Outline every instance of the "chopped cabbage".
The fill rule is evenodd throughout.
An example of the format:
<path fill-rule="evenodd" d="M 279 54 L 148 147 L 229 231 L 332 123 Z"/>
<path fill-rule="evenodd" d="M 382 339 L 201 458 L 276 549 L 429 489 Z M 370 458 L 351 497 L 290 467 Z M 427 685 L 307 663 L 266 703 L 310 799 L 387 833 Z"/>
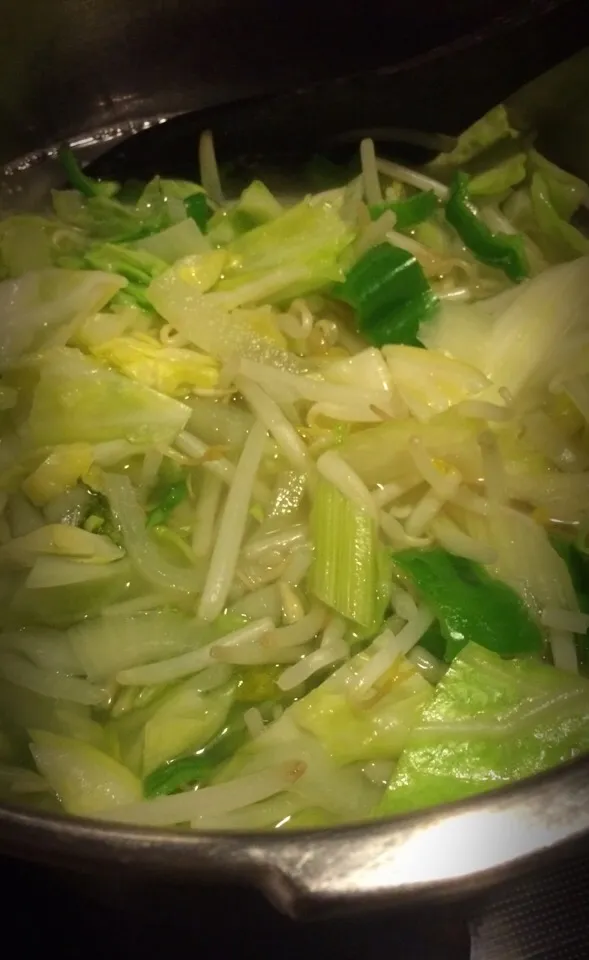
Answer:
<path fill-rule="evenodd" d="M 184 427 L 190 415 L 190 409 L 185 405 L 128 378 L 90 359 L 75 348 L 61 348 L 48 353 L 42 365 L 39 383 L 35 391 L 28 426 L 31 441 L 40 447 L 79 442 L 96 443 L 117 439 L 125 439 L 140 445 L 172 441 Z"/>

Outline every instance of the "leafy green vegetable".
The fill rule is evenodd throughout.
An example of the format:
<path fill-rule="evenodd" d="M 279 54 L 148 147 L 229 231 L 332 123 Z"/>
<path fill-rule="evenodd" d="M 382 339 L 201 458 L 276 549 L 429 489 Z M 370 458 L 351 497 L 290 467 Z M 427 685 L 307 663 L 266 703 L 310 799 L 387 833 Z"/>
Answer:
<path fill-rule="evenodd" d="M 446 205 L 446 218 L 456 231 L 464 243 L 481 262 L 501 270 L 513 281 L 518 282 L 528 276 L 529 271 L 521 237 L 504 234 L 494 234 L 481 219 L 475 206 L 470 199 L 468 175 L 456 172 L 452 181 L 449 198 Z"/>
<path fill-rule="evenodd" d="M 187 218 L 163 230 L 136 241 L 134 245 L 135 249 L 151 255 L 158 264 L 158 272 L 151 270 L 151 280 L 169 265 L 183 258 L 208 252 L 210 247 L 208 242 L 193 219 Z"/>
<path fill-rule="evenodd" d="M 99 360 L 107 362 L 132 379 L 169 396 L 183 397 L 194 388 L 207 389 L 216 387 L 218 376 L 218 366 L 214 360 L 205 354 L 183 348 L 164 346 L 157 337 L 139 333 L 137 336 L 114 337 L 90 348 L 90 352 Z"/>
<path fill-rule="evenodd" d="M 490 790 L 548 769 L 589 750 L 589 682 L 533 659 L 504 660 L 475 643 L 470 643 L 460 653 L 436 687 L 434 698 L 424 711 L 418 726 L 414 728 L 394 775 L 377 812 L 382 817 L 459 799 Z"/>
<path fill-rule="evenodd" d="M 370 663 L 375 651 L 369 650 L 359 653 L 317 687 L 289 707 L 287 713 L 299 727 L 316 737 L 328 754 L 339 764 L 395 759 L 401 754 L 412 728 L 432 696 L 432 686 L 402 657 L 377 683 L 373 696 L 367 700 L 355 700 L 353 695 L 354 681 Z"/>
<path fill-rule="evenodd" d="M 327 202 L 319 203 L 305 200 L 265 223 L 252 229 L 233 240 L 227 247 L 228 258 L 224 280 L 219 286 L 219 290 L 235 289 L 236 285 L 262 277 L 278 268 L 295 267 L 301 271 L 301 279 L 294 282 L 286 281 L 284 289 L 277 290 L 273 298 L 286 299 L 320 289 L 342 279 L 339 257 L 353 239 L 353 233 L 333 205 Z"/>
<path fill-rule="evenodd" d="M 0 283 L 0 312 L 2 316 L 2 337 L 0 341 L 0 366 L 5 367 L 30 349 L 40 349 L 54 329 L 75 319 L 81 321 L 106 305 L 125 283 L 121 277 L 102 272 L 86 270 L 82 272 L 51 268 L 45 270 L 30 272 L 17 279 L 6 280 Z"/>
<path fill-rule="evenodd" d="M 315 491 L 310 520 L 311 535 L 314 547 L 314 558 L 310 576 L 310 587 L 317 598 L 343 616 L 369 630 L 376 630 L 382 620 L 383 609 L 379 609 L 377 589 L 377 546 L 375 522 L 366 511 L 357 506 L 328 481 L 321 477 Z"/>
<path fill-rule="evenodd" d="M 502 104 L 491 110 L 461 134 L 453 150 L 440 154 L 430 165 L 432 171 L 439 172 L 456 169 L 462 167 L 473 159 L 504 139 L 515 136 L 515 132 L 511 127 L 506 109 Z"/>
<path fill-rule="evenodd" d="M 440 548 L 403 550 L 394 555 L 395 564 L 410 581 L 439 620 L 440 628 L 446 640 L 444 659 L 449 663 L 470 640 L 496 653 L 507 656 L 541 652 L 543 645 L 543 637 L 540 629 L 532 619 L 520 597 L 506 584 L 489 576 L 482 566 L 466 559 L 455 556 Z"/>
<path fill-rule="evenodd" d="M 34 394 L 28 425 L 31 441 L 39 446 L 81 442 L 95 443 L 122 438 L 138 444 L 168 442 L 185 426 L 191 410 L 183 404 L 153 390 L 95 362 L 74 348 L 60 348 L 47 355 L 43 364 L 39 381 Z"/>
<path fill-rule="evenodd" d="M 414 256 L 386 242 L 373 248 L 357 261 L 348 273 L 343 284 L 336 287 L 335 295 L 353 307 L 356 312 L 359 329 L 368 340 L 376 346 L 394 343 L 422 346 L 417 337 L 419 325 L 432 314 L 437 306 L 437 300 L 421 268 Z"/>
<path fill-rule="evenodd" d="M 62 145 L 58 151 L 58 157 L 64 168 L 72 187 L 88 197 L 98 196 L 111 197 L 119 190 L 119 184 L 115 182 L 105 181 L 101 181 L 88 177 L 83 171 L 75 155 L 69 146 Z"/>
<path fill-rule="evenodd" d="M 417 193 L 405 200 L 395 201 L 387 201 L 369 206 L 369 213 L 372 220 L 377 220 L 384 212 L 391 211 L 395 216 L 395 229 L 401 230 L 410 228 L 428 219 L 436 210 L 438 206 L 438 201 L 436 196 L 431 190 Z"/>
<path fill-rule="evenodd" d="M 187 498 L 189 493 L 186 480 L 182 479 L 176 483 L 172 484 L 162 493 L 156 506 L 148 513 L 147 522 L 148 527 L 156 526 L 166 522 L 169 515 L 177 505 Z"/>

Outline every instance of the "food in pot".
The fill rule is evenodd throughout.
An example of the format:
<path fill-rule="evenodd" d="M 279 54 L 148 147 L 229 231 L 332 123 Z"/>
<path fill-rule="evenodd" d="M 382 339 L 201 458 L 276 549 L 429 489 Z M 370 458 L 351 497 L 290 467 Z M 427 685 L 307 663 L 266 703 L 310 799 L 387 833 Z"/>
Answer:
<path fill-rule="evenodd" d="M 0 789 L 3 799 L 119 822 L 204 829 L 266 829 L 329 825 L 408 811 L 493 789 L 575 757 L 589 748 L 589 440 L 589 240 L 582 229 L 589 202 L 588 186 L 529 148 L 499 107 L 460 138 L 455 149 L 419 171 L 377 157 L 371 140 L 362 141 L 357 174 L 316 158 L 307 171 L 316 189 L 295 199 L 277 195 L 258 179 L 231 201 L 225 197 L 210 133 L 200 141 L 200 183 L 156 178 L 146 184 L 101 182 L 87 177 L 69 150 L 61 151 L 71 187 L 54 192 L 49 209 L 6 217 L 0 224 L 0 409 L 1 603 L 0 668 Z"/>

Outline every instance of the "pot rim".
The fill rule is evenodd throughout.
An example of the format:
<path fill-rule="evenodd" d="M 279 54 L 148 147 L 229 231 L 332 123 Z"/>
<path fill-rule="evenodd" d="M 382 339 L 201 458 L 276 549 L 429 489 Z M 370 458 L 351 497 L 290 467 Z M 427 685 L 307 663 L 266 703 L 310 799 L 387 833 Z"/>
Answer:
<path fill-rule="evenodd" d="M 280 910 L 295 916 L 327 915 L 391 903 L 422 902 L 465 896 L 491 887 L 507 875 L 522 870 L 539 856 L 564 852 L 589 838 L 589 756 L 581 757 L 552 770 L 472 798 L 382 820 L 318 830 L 307 829 L 288 832 L 191 832 L 133 827 L 109 822 L 38 812 L 0 803 L 0 853 L 34 861 L 80 868 L 88 866 L 127 871 L 138 869 L 171 877 L 243 881 L 260 889 Z M 439 48 L 404 64 L 404 70 L 440 56 L 445 51 Z M 576 0 L 538 0 L 537 8 L 573 7 Z M 476 46 L 478 34 L 456 41 Z M 500 35 L 503 20 L 493 27 Z"/>
<path fill-rule="evenodd" d="M 589 837 L 589 756 L 583 756 L 552 770 L 477 797 L 379 821 L 317 830 L 305 829 L 283 834 L 266 832 L 190 833 L 177 830 L 156 830 L 61 815 L 32 812 L 22 807 L 0 805 L 0 848 L 9 855 L 72 867 L 95 866 L 155 872 L 163 876 L 244 882 L 257 888 L 282 911 L 295 916 L 324 915 L 394 903 L 435 901 L 467 895 L 490 888 L 508 874 L 522 871 L 537 857 L 558 851 L 563 853 Z"/>

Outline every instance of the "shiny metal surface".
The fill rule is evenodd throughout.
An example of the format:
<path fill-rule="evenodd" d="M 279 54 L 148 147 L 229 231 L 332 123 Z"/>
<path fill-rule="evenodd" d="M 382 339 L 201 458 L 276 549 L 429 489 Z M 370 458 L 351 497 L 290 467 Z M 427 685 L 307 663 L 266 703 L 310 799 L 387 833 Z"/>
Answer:
<path fill-rule="evenodd" d="M 0 37 L 0 118 L 2 125 L 0 163 L 53 143 L 57 136 L 68 137 L 128 120 L 183 110 L 353 70 L 395 62 L 424 51 L 499 13 L 523 6 L 523 0 L 450 0 L 443 5 L 433 0 L 416 0 L 410 5 L 392 0 L 341 4 L 335 16 L 331 5 L 304 0 L 291 4 L 267 0 L 132 0 L 1 0 L 2 26 Z"/>
<path fill-rule="evenodd" d="M 393 820 L 324 831 L 306 831 L 289 834 L 210 835 L 122 828 L 80 820 L 37 815 L 18 809 L 0 808 L 0 851 L 66 867 L 109 869 L 120 874 L 157 871 L 158 875 L 184 879 L 231 879 L 255 885 L 281 910 L 293 916 L 307 918 L 377 908 L 393 902 L 397 906 L 471 897 L 530 867 L 537 859 L 567 853 L 589 842 L 589 761 L 585 758 L 563 768 L 475 800 Z"/>
<path fill-rule="evenodd" d="M 245 4 L 237 0 L 169 0 L 139 0 L 129 5 L 107 0 L 24 0 L 11 4 L 0 63 L 0 120 L 3 132 L 0 162 L 36 150 L 31 162 L 14 166 L 4 185 L 33 201 L 57 173 L 43 150 L 56 140 L 101 128 L 103 137 L 117 137 L 132 122 L 258 92 L 270 85 L 287 85 L 331 73 L 350 72 L 352 52 L 355 69 L 425 49 L 429 35 L 414 27 L 425 15 L 437 41 L 450 34 L 439 4 L 423 0 L 413 8 L 413 20 L 389 5 L 381 18 L 367 15 L 366 6 L 354 14 L 342 14 L 341 41 L 332 43 L 333 20 L 306 0 L 291 9 L 266 0 Z M 362 910 L 393 902 L 402 904 L 459 898 L 491 888 L 506 876 L 526 870 L 537 858 L 556 856 L 586 842 L 589 835 L 589 760 L 584 759 L 535 779 L 459 805 L 388 821 L 327 831 L 261 835 L 199 835 L 182 832 L 154 832 L 37 814 L 0 806 L 0 852 L 60 866 L 122 875 L 143 872 L 184 879 L 234 879 L 259 887 L 282 911 L 301 917 Z M 471 3 L 449 4 L 457 23 L 474 22 Z M 477 4 L 476 17 L 499 7 L 489 2 Z M 86 149 L 99 149 L 104 140 L 89 138 Z M 502 9 L 522 6 L 502 2 Z"/>

